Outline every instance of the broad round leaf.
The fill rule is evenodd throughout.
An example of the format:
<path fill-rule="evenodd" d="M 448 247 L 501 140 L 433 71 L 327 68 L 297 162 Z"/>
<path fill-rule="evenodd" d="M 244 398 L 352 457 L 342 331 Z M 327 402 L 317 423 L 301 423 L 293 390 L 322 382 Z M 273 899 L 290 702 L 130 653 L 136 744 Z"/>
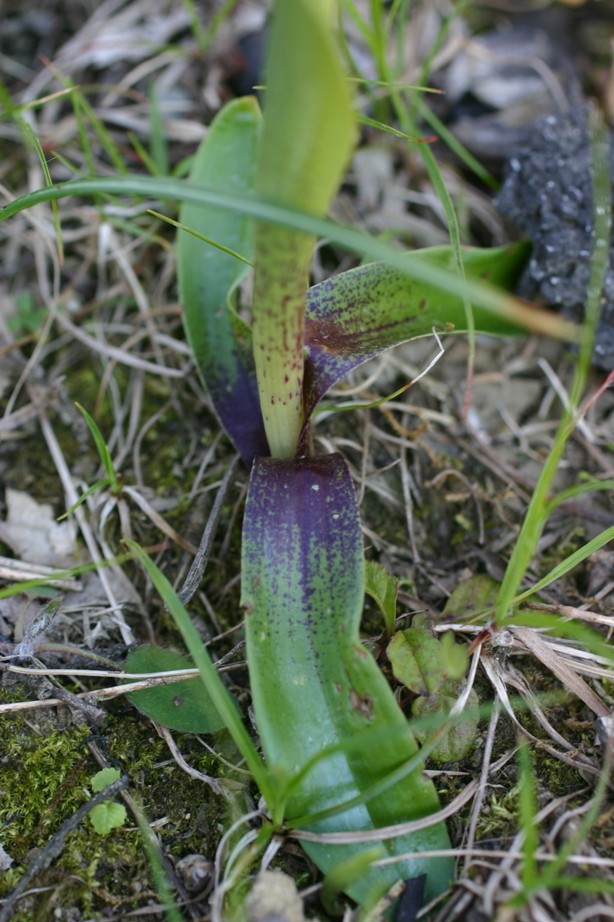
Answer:
<path fill-rule="evenodd" d="M 126 697 L 142 713 L 164 726 L 173 729 L 196 733 L 210 733 L 222 728 L 224 723 L 213 704 L 201 678 L 196 678 L 174 682 L 128 693 Z M 125 664 L 125 671 L 133 673 L 150 673 L 193 668 L 193 664 L 183 655 L 151 645 L 144 645 L 130 653 Z"/>

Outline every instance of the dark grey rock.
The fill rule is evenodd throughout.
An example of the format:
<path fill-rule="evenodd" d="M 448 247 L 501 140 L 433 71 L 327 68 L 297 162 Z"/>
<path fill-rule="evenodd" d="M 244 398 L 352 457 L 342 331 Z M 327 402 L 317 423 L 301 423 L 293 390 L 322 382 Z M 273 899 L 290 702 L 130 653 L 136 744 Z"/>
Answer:
<path fill-rule="evenodd" d="M 587 109 L 580 105 L 565 115 L 550 115 L 536 124 L 530 142 L 515 151 L 508 164 L 505 181 L 495 203 L 500 213 L 508 219 L 517 232 L 529 238 L 533 245 L 532 256 L 521 280 L 518 294 L 531 299 L 538 297 L 576 322 L 582 320 L 587 291 L 593 231 L 591 169 L 591 156 L 587 127 Z M 594 364 L 608 371 L 614 367 L 614 247 L 611 253 L 594 353 Z"/>

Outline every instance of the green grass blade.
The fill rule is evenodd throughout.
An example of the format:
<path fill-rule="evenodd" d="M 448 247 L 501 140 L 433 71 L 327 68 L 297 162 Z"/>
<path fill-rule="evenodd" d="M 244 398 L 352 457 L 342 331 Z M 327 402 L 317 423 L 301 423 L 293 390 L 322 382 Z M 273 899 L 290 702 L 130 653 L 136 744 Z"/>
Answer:
<path fill-rule="evenodd" d="M 546 505 L 545 514 L 548 518 L 555 509 L 559 507 L 562 503 L 589 492 L 606 491 L 614 491 L 614 478 L 607 478 L 603 480 L 595 480 L 578 484 L 561 491 Z"/>
<path fill-rule="evenodd" d="M 502 582 L 498 598 L 495 620 L 500 625 L 510 613 L 512 604 L 535 551 L 547 519 L 551 487 L 568 440 L 577 422 L 576 412 L 585 389 L 600 310 L 602 293 L 609 264 L 611 229 L 611 185 L 609 135 L 596 110 L 591 110 L 589 124 L 593 161 L 592 165 L 594 241 L 590 264 L 586 306 L 580 349 L 570 390 L 570 399 L 533 493 Z"/>
<path fill-rule="evenodd" d="M 515 604 L 524 600 L 537 593 L 555 581 L 561 578 L 609 542 L 614 540 L 614 526 L 605 530 L 568 556 L 551 570 L 528 590 L 517 595 L 514 600 Z"/>
<path fill-rule="evenodd" d="M 57 518 L 58 523 L 70 515 L 87 500 L 87 498 L 102 488 L 110 486 L 111 482 L 108 477 L 97 480 L 81 494 L 76 502 L 63 514 Z"/>
<path fill-rule="evenodd" d="M 528 744 L 525 740 L 519 747 L 517 755 L 518 767 L 519 801 L 519 819 L 520 827 L 523 832 L 521 876 L 523 885 L 527 890 L 532 888 L 537 877 L 537 869 L 536 852 L 539 845 L 539 832 L 536 824 L 537 804 L 534 769 Z"/>
<path fill-rule="evenodd" d="M 0 100 L 9 116 L 11 117 L 23 134 L 27 146 L 31 147 L 35 152 L 41 168 L 45 182 L 48 187 L 54 185 L 48 166 L 46 157 L 39 140 L 34 130 L 23 114 L 23 110 L 19 107 L 14 106 L 9 93 L 3 82 L 0 79 Z M 58 256 L 60 263 L 63 263 L 63 246 L 61 230 L 61 223 L 57 203 L 52 202 L 51 206 L 58 247 Z"/>
<path fill-rule="evenodd" d="M 517 907 L 525 905 L 532 894 L 540 890 L 557 888 L 569 881 L 573 889 L 575 878 L 569 878 L 562 874 L 570 858 L 584 843 L 590 830 L 603 810 L 605 798 L 611 781 L 612 763 L 612 748 L 611 743 L 606 750 L 604 764 L 589 808 L 576 828 L 569 837 L 560 847 L 554 860 L 544 865 L 535 875 L 531 884 L 525 884 L 522 891 L 510 900 L 507 905 L 511 907 Z M 604 892 L 612 891 L 607 880 Z M 593 890 L 588 888 L 589 892 L 599 891 L 596 885 Z M 580 879 L 578 890 L 583 890 Z"/>
<path fill-rule="evenodd" d="M 131 144 L 134 150 L 140 159 L 145 168 L 150 174 L 155 176 L 166 175 L 159 170 L 155 160 L 135 133 L 129 132 L 128 136 Z"/>
<path fill-rule="evenodd" d="M 154 885 L 168 922 L 186 922 L 176 904 L 173 893 L 173 888 L 164 867 L 159 844 L 153 831 L 147 820 L 144 810 L 135 802 L 133 797 L 132 808 L 142 839 L 145 851 L 151 868 Z"/>
<path fill-rule="evenodd" d="M 115 493 L 119 492 L 119 483 L 108 446 L 96 422 L 86 409 L 76 401 L 75 405 L 84 418 L 87 425 L 93 438 L 100 458 L 106 473 L 111 489 L 111 493 Z"/>
<path fill-rule="evenodd" d="M 435 114 L 422 99 L 416 97 L 414 101 L 420 114 L 439 137 L 458 157 L 465 165 L 471 171 L 492 190 L 497 190 L 500 184 L 492 175 L 467 149 Z"/>
<path fill-rule="evenodd" d="M 0 207 L 0 222 L 41 202 L 58 200 L 72 195 L 90 197 L 100 194 L 110 194 L 175 199 L 204 206 L 212 206 L 247 215 L 285 227 L 326 238 L 347 250 L 372 260 L 381 260 L 407 277 L 431 284 L 438 290 L 457 296 L 467 295 L 473 303 L 529 330 L 572 341 L 579 340 L 580 330 L 576 325 L 556 315 L 525 304 L 483 280 L 468 280 L 462 285 L 456 273 L 428 263 L 411 253 L 404 253 L 383 241 L 351 228 L 306 213 L 295 208 L 273 203 L 261 196 L 245 192 L 235 193 L 174 178 L 133 175 L 79 179 L 30 192 Z"/>
<path fill-rule="evenodd" d="M 174 227 L 178 230 L 184 231 L 202 242 L 219 250 L 220 252 L 228 254 L 248 267 L 253 269 L 253 263 L 241 254 L 232 249 L 186 225 L 152 209 L 148 209 L 148 213 L 156 217 Z"/>
<path fill-rule="evenodd" d="M 276 799 L 276 792 L 269 775 L 260 758 L 244 725 L 238 716 L 235 704 L 213 664 L 209 654 L 189 616 L 170 583 L 141 547 L 135 541 L 125 540 L 126 545 L 144 567 L 181 633 L 191 657 L 199 671 L 216 710 L 220 715 L 245 761 L 270 809 L 274 810 Z"/>

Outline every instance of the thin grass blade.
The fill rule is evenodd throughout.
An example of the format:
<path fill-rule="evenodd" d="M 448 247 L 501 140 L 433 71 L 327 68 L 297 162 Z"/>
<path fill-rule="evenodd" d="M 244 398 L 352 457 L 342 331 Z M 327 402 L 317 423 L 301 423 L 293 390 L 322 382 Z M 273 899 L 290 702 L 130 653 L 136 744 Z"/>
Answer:
<path fill-rule="evenodd" d="M 126 540 L 125 544 L 144 567 L 174 620 L 181 634 L 194 663 L 199 670 L 212 704 L 226 726 L 243 757 L 270 809 L 274 809 L 275 795 L 267 772 L 259 757 L 248 733 L 239 716 L 234 702 L 216 670 L 204 645 L 188 614 L 168 580 L 140 546 L 132 540 Z"/>
<path fill-rule="evenodd" d="M 72 196 L 90 197 L 102 194 L 154 197 L 164 199 L 172 199 L 225 209 L 328 239 L 349 251 L 374 260 L 381 260 L 404 276 L 430 284 L 437 290 L 457 297 L 465 292 L 475 306 L 479 306 L 516 325 L 532 331 L 572 342 L 579 342 L 580 330 L 577 325 L 551 312 L 523 302 L 498 288 L 485 279 L 470 279 L 462 284 L 457 274 L 422 259 L 414 253 L 404 253 L 382 240 L 336 222 L 312 215 L 294 207 L 271 202 L 256 193 L 227 191 L 173 177 L 132 176 L 92 177 L 46 187 L 28 193 L 0 207 L 0 222 L 35 205 Z"/>

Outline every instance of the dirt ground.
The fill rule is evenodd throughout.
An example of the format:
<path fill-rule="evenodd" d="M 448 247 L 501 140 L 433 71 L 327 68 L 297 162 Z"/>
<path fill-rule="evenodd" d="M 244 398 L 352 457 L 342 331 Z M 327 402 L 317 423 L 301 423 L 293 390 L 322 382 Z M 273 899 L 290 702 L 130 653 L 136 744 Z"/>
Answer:
<path fill-rule="evenodd" d="M 173 229 L 146 210 L 171 211 L 167 203 L 103 197 L 60 202 L 62 253 L 52 209 L 45 204 L 0 224 L 0 590 L 55 569 L 83 568 L 52 587 L 0 596 L 0 920 L 156 919 L 165 916 L 139 821 L 157 846 L 182 919 L 231 919 L 250 881 L 269 864 L 294 880 L 302 901 L 274 918 L 328 918 L 319 901 L 321 878 L 293 839 L 281 837 L 263 862 L 243 869 L 243 885 L 231 887 L 259 823 L 258 796 L 228 736 L 167 731 L 144 716 L 126 698 L 118 675 L 132 646 L 144 641 L 182 650 L 178 632 L 141 568 L 121 556 L 123 536 L 137 539 L 176 587 L 182 586 L 233 453 L 208 404 L 184 335 L 177 291 Z M 469 644 L 484 628 L 470 619 L 476 577 L 500 581 L 559 422 L 577 359 L 563 344 L 528 335 L 504 340 L 478 336 L 471 381 L 467 337 L 449 336 L 442 355 L 416 386 L 379 407 L 318 416 L 315 445 L 347 456 L 359 495 L 367 555 L 403 580 L 398 613 L 405 627 L 415 612 L 427 612 L 436 630 L 448 605 L 445 626 Z M 606 759 L 614 694 L 614 667 L 575 641 L 525 630 L 491 639 L 477 652 L 473 682 L 485 713 L 468 753 L 454 762 L 428 765 L 444 805 L 455 804 L 447 821 L 457 860 L 457 882 L 449 901 L 418 916 L 435 920 L 574 922 L 614 918 L 614 805 L 607 785 L 595 820 L 584 829 Z M 44 5 L 2 0 L 0 31 L 0 195 L 3 202 L 46 183 L 38 153 L 43 152 L 53 182 L 118 172 L 186 174 L 190 157 L 222 103 L 259 83 L 266 3 L 163 0 L 49 0 Z M 469 153 L 455 151 L 438 128 L 419 117 L 457 211 L 463 245 L 496 246 L 528 231 L 542 259 L 521 282 L 523 294 L 581 321 L 586 266 L 579 238 L 548 239 L 537 226 L 496 208 L 497 189 L 543 131 L 544 122 L 593 100 L 614 125 L 614 12 L 606 2 L 467 3 L 455 16 L 449 3 L 411 3 L 408 26 L 390 40 L 404 83 L 418 82 L 429 58 L 434 113 Z M 362 126 L 360 145 L 332 214 L 339 220 L 413 248 L 449 242 L 444 210 L 417 146 L 370 125 Z M 240 525 L 248 472 L 239 467 L 229 487 L 207 570 L 189 611 L 249 720 L 249 687 L 243 652 L 239 598 Z M 593 628 L 609 641 L 614 613 L 614 546 L 609 542 L 539 594 L 539 609 Z M 572 495 L 550 516 L 528 576 L 533 582 L 614 523 L 613 491 Z M 556 489 L 614 477 L 614 393 L 610 387 L 594 401 L 571 437 L 557 473 Z M 540 860 L 545 863 L 572 842 L 558 887 L 538 889 L 522 906 L 509 905 L 523 881 L 517 748 L 519 734 L 530 740 L 535 772 Z M 425 370 L 437 349 L 430 339 L 404 345 L 354 372 L 329 401 L 371 402 L 393 392 Z M 129 778 L 116 797 L 127 809 L 126 822 L 102 836 L 77 811 L 93 797 L 92 777 L 109 766 Z M 57 520 L 105 471 L 77 402 L 92 414 L 105 438 L 123 489 L 115 494 L 103 483 L 68 518 Z M 595 394 L 613 367 L 614 277 L 586 393 Z M 325 242 L 315 255 L 314 282 L 351 266 L 354 258 Z M 363 76 L 377 78 L 368 49 L 348 15 L 347 46 Z M 363 633 L 388 675 L 377 609 L 367 601 Z M 371 118 L 393 118 L 384 98 L 358 94 L 358 107 Z M 463 584 L 469 587 L 462 607 L 447 604 Z M 253 903 L 251 922 L 274 917 Z M 223 837 L 232 827 L 237 855 Z M 359 917 L 345 905 L 345 920 Z"/>

